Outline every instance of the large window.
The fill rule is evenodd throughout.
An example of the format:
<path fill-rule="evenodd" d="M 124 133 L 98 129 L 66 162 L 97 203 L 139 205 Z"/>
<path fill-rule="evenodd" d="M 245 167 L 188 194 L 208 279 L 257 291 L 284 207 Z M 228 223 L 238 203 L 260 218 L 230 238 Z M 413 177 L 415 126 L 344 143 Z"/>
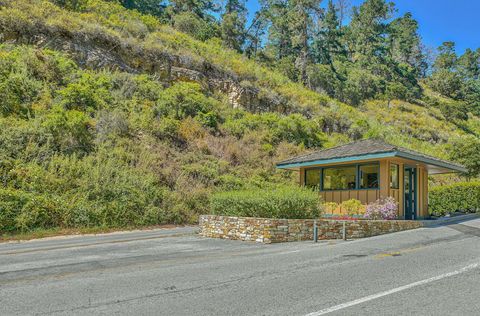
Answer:
<path fill-rule="evenodd" d="M 350 167 L 327 168 L 323 169 L 323 190 L 339 190 L 356 189 L 356 177 L 357 169 L 355 165 Z"/>
<path fill-rule="evenodd" d="M 320 185 L 320 176 L 321 170 L 319 169 L 312 169 L 310 170 L 306 170 L 305 173 L 305 185 L 308 187 L 315 187 L 318 189 Z"/>
<path fill-rule="evenodd" d="M 399 165 L 395 164 L 391 164 L 390 167 L 390 188 L 393 189 L 399 189 Z"/>
<path fill-rule="evenodd" d="M 379 166 L 378 164 L 375 164 L 371 165 L 361 165 L 359 166 L 360 178 L 360 183 L 359 188 L 362 189 L 374 189 L 378 188 L 379 178 Z"/>

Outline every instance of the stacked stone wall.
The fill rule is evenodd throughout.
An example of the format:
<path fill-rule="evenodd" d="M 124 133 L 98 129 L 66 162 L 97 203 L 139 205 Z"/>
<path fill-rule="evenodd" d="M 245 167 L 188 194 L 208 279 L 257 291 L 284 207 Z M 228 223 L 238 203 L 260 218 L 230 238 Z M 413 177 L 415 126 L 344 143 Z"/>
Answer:
<path fill-rule="evenodd" d="M 310 219 L 280 219 L 237 217 L 210 215 L 200 215 L 200 235 L 207 237 L 259 242 L 264 243 L 270 243 L 313 240 L 314 224 L 314 220 Z M 351 220 L 345 221 L 339 220 L 317 219 L 318 235 L 318 239 L 322 240 L 331 239 L 343 239 L 343 222 L 345 222 L 346 231 L 346 235 L 348 239 L 362 238 L 418 228 L 423 226 L 423 223 L 419 221 L 397 220 Z"/>

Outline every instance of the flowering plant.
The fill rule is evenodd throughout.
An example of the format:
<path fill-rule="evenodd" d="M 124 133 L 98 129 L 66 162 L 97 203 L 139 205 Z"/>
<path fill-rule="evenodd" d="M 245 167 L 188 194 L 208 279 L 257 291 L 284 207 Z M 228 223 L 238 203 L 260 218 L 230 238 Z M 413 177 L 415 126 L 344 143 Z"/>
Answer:
<path fill-rule="evenodd" d="M 388 198 L 383 198 L 376 201 L 367 205 L 366 211 L 364 217 L 369 219 L 380 220 L 392 220 L 397 218 L 398 205 L 396 201 L 393 197 L 386 197 Z"/>

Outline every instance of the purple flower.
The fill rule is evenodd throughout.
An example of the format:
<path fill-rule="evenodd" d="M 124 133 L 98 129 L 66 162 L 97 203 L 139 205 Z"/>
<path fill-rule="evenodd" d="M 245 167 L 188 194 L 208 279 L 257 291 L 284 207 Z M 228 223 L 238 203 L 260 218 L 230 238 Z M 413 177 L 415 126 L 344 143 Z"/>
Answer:
<path fill-rule="evenodd" d="M 392 220 L 397 218 L 398 205 L 396 201 L 393 197 L 386 197 L 388 198 L 383 198 L 376 201 L 367 205 L 366 210 L 364 217 L 368 219 L 379 220 Z"/>

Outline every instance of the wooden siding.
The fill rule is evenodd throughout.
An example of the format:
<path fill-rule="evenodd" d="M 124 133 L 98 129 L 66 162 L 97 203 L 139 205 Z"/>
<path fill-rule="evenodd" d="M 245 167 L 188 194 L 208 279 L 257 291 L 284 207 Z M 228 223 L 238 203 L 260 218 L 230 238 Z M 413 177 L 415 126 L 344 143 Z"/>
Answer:
<path fill-rule="evenodd" d="M 340 204 L 345 201 L 352 199 L 356 199 L 362 202 L 362 204 L 366 205 L 372 202 L 374 202 L 380 198 L 380 190 L 333 190 L 331 191 L 320 191 L 319 193 L 323 201 L 328 202 L 334 202 Z M 343 214 L 346 212 L 339 207 L 334 213 Z M 365 210 L 359 210 L 359 212 L 363 212 Z"/>
<path fill-rule="evenodd" d="M 405 201 L 404 203 L 405 198 L 404 191 L 404 167 L 405 167 L 403 162 L 398 162 L 399 168 L 399 190 L 398 188 L 399 196 L 399 206 L 398 217 L 400 218 L 404 218 L 405 216 L 404 207 Z M 393 163 L 395 162 L 390 162 Z"/>
<path fill-rule="evenodd" d="M 323 191 L 319 192 L 324 202 L 334 202 L 340 204 L 345 201 L 351 199 L 355 199 L 359 200 L 365 205 L 375 201 L 380 198 L 391 196 L 398 202 L 399 207 L 398 214 L 399 218 L 404 218 L 404 169 L 406 165 L 417 166 L 417 191 L 418 211 L 417 215 L 420 217 L 428 217 L 428 171 L 426 167 L 413 161 L 408 161 L 401 158 L 388 158 L 375 161 L 380 163 L 380 175 L 379 173 L 380 186 L 378 190 L 351 190 Z M 390 188 L 390 168 L 391 164 L 397 164 L 399 167 L 399 189 L 394 189 Z M 299 178 L 300 184 L 304 185 L 304 173 L 305 169 L 301 167 Z M 372 162 L 376 162 L 371 160 L 369 161 L 360 161 L 354 163 Z M 345 213 L 339 209 L 340 213 Z M 334 166 L 339 165 L 343 164 L 335 164 Z"/>
<path fill-rule="evenodd" d="M 419 167 L 418 170 L 417 188 L 418 190 L 418 216 L 421 217 L 428 217 L 428 172 L 423 167 Z"/>

